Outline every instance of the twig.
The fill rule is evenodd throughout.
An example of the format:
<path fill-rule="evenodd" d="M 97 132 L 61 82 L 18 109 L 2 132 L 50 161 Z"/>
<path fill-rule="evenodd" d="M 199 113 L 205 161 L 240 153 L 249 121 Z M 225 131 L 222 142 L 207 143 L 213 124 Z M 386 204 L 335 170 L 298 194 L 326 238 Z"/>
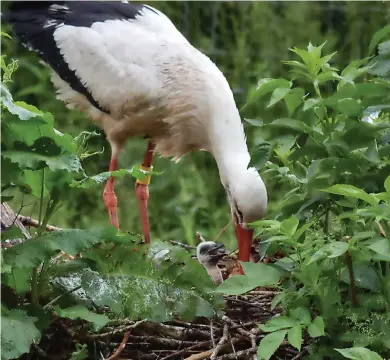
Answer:
<path fill-rule="evenodd" d="M 196 232 L 196 237 L 198 238 L 199 242 L 206 242 L 206 241 L 203 237 L 199 231 Z"/>
<path fill-rule="evenodd" d="M 225 225 L 217 235 L 218 236 L 216 236 L 214 241 L 217 241 L 219 237 L 223 234 L 230 225 L 231 224 L 233 220 L 231 219 L 228 224 Z"/>
<path fill-rule="evenodd" d="M 239 351 L 235 353 L 226 354 L 216 358 L 216 360 L 231 360 L 236 359 L 241 357 L 245 357 L 245 359 L 248 359 L 248 357 L 246 356 L 251 355 L 256 356 L 257 350 L 257 349 L 250 348 L 250 349 Z"/>
<path fill-rule="evenodd" d="M 40 226 L 39 221 L 31 218 L 32 217 L 27 217 L 22 215 L 18 215 L 17 217 L 20 222 L 25 226 L 30 226 L 38 228 Z M 46 225 L 46 231 L 51 231 L 49 232 L 55 231 L 59 231 L 63 229 L 50 225 Z"/>
<path fill-rule="evenodd" d="M 217 356 L 224 344 L 228 341 L 228 337 L 229 333 L 228 332 L 229 328 L 228 324 L 225 324 L 223 330 L 223 335 L 219 341 L 212 354 L 211 355 L 210 360 L 216 360 Z"/>
<path fill-rule="evenodd" d="M 196 247 L 188 245 L 184 243 L 179 242 L 171 240 L 168 241 L 171 243 L 171 244 L 179 246 L 185 248 L 185 249 L 194 250 L 196 249 Z"/>
<path fill-rule="evenodd" d="M 197 349 L 197 348 L 205 346 L 209 346 L 211 343 L 210 339 L 206 341 L 204 341 L 192 346 L 186 348 L 179 351 L 175 351 L 174 353 L 167 356 L 161 359 L 162 360 L 167 360 L 177 356 L 185 353 L 191 350 Z"/>
<path fill-rule="evenodd" d="M 142 320 L 140 321 L 139 321 L 130 325 L 125 325 L 116 329 L 112 331 L 98 334 L 93 334 L 86 336 L 90 339 L 99 339 L 112 336 L 116 334 L 121 333 L 125 331 L 128 332 L 128 331 L 137 327 L 141 324 L 145 322 L 147 320 Z"/>
<path fill-rule="evenodd" d="M 125 347 L 127 342 L 130 335 L 130 331 L 127 331 L 124 335 L 124 336 L 119 346 L 115 352 L 109 357 L 106 359 L 104 360 L 113 360 L 119 357 L 120 353 L 121 354 Z"/>
<path fill-rule="evenodd" d="M 211 319 L 210 322 L 210 335 L 213 347 L 217 346 L 216 345 L 215 343 L 214 332 L 213 323 L 213 319 Z"/>
<path fill-rule="evenodd" d="M 302 358 L 308 351 L 305 347 L 303 350 L 291 359 L 292 360 L 298 360 Z"/>
<path fill-rule="evenodd" d="M 209 350 L 208 350 L 201 353 L 191 355 L 190 357 L 185 358 L 185 360 L 200 360 L 205 359 L 211 356 L 213 352 L 213 349 Z"/>
<path fill-rule="evenodd" d="M 68 295 L 73 292 L 78 290 L 82 288 L 82 286 L 80 285 L 60 295 L 53 299 L 45 305 L 44 304 L 43 309 L 46 309 L 56 302 L 62 297 Z"/>

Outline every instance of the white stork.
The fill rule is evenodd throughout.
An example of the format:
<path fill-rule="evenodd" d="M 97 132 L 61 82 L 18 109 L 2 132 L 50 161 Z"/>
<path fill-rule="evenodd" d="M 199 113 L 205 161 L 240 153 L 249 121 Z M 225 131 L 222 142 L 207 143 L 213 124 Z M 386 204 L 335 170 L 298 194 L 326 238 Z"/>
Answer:
<path fill-rule="evenodd" d="M 12 24 L 14 33 L 26 47 L 36 52 L 52 69 L 52 81 L 57 91 L 57 98 L 65 102 L 68 107 L 78 109 L 89 115 L 106 133 L 112 152 L 109 171 L 117 169 L 117 156 L 126 140 L 133 136 L 143 136 L 150 139 L 141 168 L 150 171 L 155 150 L 162 155 L 179 159 L 191 150 L 205 150 L 213 155 L 218 166 L 220 178 L 226 192 L 234 222 L 239 250 L 239 261 L 249 261 L 253 232 L 247 224 L 263 218 L 267 207 L 267 192 L 264 184 L 256 169 L 249 167 L 250 157 L 241 120 L 232 92 L 224 75 L 209 58 L 192 46 L 164 14 L 150 6 L 137 3 L 106 1 L 27 1 L 13 3 L 4 17 Z M 150 176 L 145 180 L 136 182 L 136 194 L 139 204 L 146 244 L 151 242 L 147 208 Z M 114 178 L 110 178 L 106 184 L 103 195 L 111 223 L 119 228 L 117 213 L 117 199 L 114 192 Z"/>

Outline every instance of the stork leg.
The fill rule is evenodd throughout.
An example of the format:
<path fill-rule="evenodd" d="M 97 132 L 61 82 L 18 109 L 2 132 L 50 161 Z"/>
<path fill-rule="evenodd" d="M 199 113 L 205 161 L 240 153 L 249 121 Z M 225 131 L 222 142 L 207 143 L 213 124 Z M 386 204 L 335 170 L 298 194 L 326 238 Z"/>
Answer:
<path fill-rule="evenodd" d="M 145 241 L 146 243 L 150 243 L 151 241 L 149 225 L 148 212 L 147 208 L 148 204 L 149 193 L 148 186 L 150 182 L 151 176 L 149 175 L 144 178 L 144 179 L 136 181 L 135 189 L 140 211 Z M 156 146 L 150 141 L 144 156 L 144 160 L 142 166 L 141 164 L 141 169 L 148 171 L 152 169 L 152 162 Z"/>
<path fill-rule="evenodd" d="M 103 195 L 104 202 L 108 212 L 110 218 L 110 222 L 119 230 L 119 225 L 117 213 L 117 206 L 118 202 L 114 190 L 114 183 L 115 177 L 110 177 L 106 183 Z M 109 169 L 110 172 L 117 169 L 117 159 L 119 151 L 118 147 L 111 145 L 112 152 L 110 164 Z"/>

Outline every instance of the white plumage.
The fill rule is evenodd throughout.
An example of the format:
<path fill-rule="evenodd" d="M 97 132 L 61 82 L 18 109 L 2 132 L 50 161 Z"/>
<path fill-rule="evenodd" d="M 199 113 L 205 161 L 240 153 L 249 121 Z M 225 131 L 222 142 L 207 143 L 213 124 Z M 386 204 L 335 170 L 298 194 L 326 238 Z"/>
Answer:
<path fill-rule="evenodd" d="M 229 84 L 222 73 L 209 58 L 192 46 L 165 15 L 150 6 L 126 4 L 111 2 L 66 2 L 55 4 L 41 2 L 39 7 L 16 6 L 9 17 L 17 34 L 26 44 L 33 47 L 54 70 L 52 80 L 58 92 L 58 97 L 69 106 L 85 112 L 104 129 L 112 147 L 114 159 L 125 141 L 132 136 L 148 136 L 161 154 L 179 159 L 188 152 L 194 150 L 206 150 L 213 155 L 217 163 L 222 183 L 225 188 L 235 221 L 241 260 L 249 261 L 248 246 L 252 233 L 246 229 L 248 223 L 263 218 L 267 204 L 267 194 L 263 181 L 254 168 L 248 168 L 250 159 L 242 123 Z M 32 23 L 35 14 L 42 22 L 39 31 L 50 33 L 56 47 L 56 61 L 51 60 L 50 49 L 28 36 L 28 29 L 38 25 Z M 67 74 L 57 66 L 58 56 L 62 56 L 62 60 L 76 76 Z M 83 24 L 82 16 L 88 13 L 93 15 Z M 27 14 L 30 18 L 21 20 L 21 14 Z"/>

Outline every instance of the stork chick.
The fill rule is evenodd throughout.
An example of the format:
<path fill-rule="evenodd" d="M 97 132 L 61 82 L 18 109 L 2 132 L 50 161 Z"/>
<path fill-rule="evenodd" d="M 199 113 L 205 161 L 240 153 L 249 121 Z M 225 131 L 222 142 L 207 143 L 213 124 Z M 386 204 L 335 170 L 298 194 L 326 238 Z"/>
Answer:
<path fill-rule="evenodd" d="M 223 282 L 223 278 L 222 273 L 217 264 L 222 257 L 226 255 L 223 244 L 218 244 L 213 241 L 207 241 L 205 242 L 201 242 L 197 247 L 197 258 L 200 263 L 206 270 L 214 282 L 218 285 Z"/>

